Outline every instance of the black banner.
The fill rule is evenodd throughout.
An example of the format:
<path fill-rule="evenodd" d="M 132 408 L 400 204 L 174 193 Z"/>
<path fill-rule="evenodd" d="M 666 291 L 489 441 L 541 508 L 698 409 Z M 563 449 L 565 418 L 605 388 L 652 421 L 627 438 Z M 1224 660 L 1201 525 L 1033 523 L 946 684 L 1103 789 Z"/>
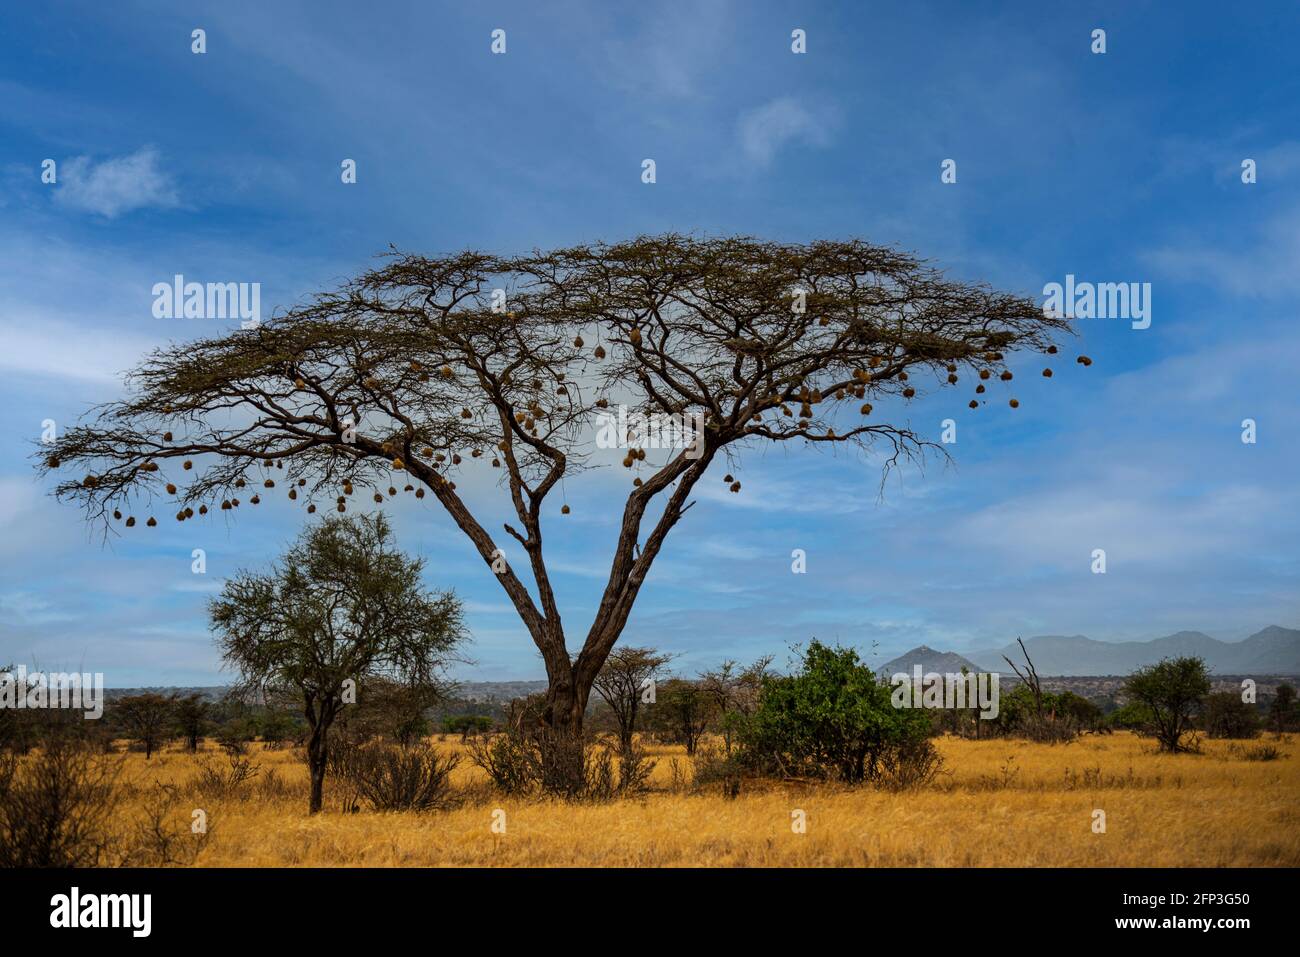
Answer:
<path fill-rule="evenodd" d="M 169 869 L 0 871 L 7 940 L 77 936 L 134 944 L 152 941 L 199 943 L 376 943 L 376 934 L 425 928 L 431 943 L 481 935 L 485 946 L 512 940 L 543 942 L 549 932 L 587 939 L 610 931 L 644 940 L 680 932 L 687 939 L 747 940 L 808 939 L 841 929 L 869 940 L 893 939 L 895 931 L 916 942 L 931 937 L 941 946 L 1009 934 L 1043 934 L 1054 940 L 1136 939 L 1186 941 L 1193 937 L 1224 946 L 1292 931 L 1296 915 L 1285 912 L 1296 871 L 1283 869 L 1010 869 L 718 870 Z"/>

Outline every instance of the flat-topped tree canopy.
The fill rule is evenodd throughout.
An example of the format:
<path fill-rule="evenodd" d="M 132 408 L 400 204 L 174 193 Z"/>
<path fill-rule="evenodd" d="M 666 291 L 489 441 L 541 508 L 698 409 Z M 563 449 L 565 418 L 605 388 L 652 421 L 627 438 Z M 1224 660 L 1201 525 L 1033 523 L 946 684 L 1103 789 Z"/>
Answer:
<path fill-rule="evenodd" d="M 905 401 L 927 388 L 1010 376 L 1003 357 L 1014 350 L 1057 351 L 1051 337 L 1069 327 L 1027 298 L 948 278 L 913 255 L 855 240 L 781 244 L 745 238 L 699 238 L 669 234 L 506 257 L 470 252 L 439 259 L 391 252 L 378 268 L 254 328 L 156 350 L 129 377 L 130 397 L 103 406 L 41 453 L 41 469 L 58 472 L 57 497 L 82 503 L 91 519 L 112 525 L 133 501 L 167 497 L 181 521 L 258 501 L 259 489 L 284 486 L 312 512 L 317 504 L 342 510 L 356 487 L 374 487 L 381 502 L 390 488 L 429 490 L 490 564 L 502 554 L 456 490 L 455 479 L 469 467 L 497 468 L 517 519 L 504 528 L 528 553 L 532 593 L 512 567 L 493 569 L 547 662 L 552 723 L 578 726 L 593 680 L 626 622 L 646 572 L 714 457 L 760 440 L 853 443 L 867 449 L 883 442 L 887 463 L 922 452 L 927 443 L 907 428 L 882 420 L 881 401 Z M 699 416 L 705 432 L 694 454 L 630 455 L 623 461 L 640 481 L 628 492 L 607 586 L 580 652 L 570 657 L 542 554 L 542 503 L 561 478 L 592 463 L 595 413 L 615 403 L 636 412 Z"/>

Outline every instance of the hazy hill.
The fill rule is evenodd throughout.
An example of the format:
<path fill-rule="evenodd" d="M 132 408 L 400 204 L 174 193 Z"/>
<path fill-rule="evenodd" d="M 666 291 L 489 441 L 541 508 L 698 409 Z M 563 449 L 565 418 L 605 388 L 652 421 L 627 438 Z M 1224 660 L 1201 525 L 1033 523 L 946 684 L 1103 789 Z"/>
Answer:
<path fill-rule="evenodd" d="M 981 668 L 966 658 L 951 652 L 940 652 L 923 645 L 907 652 L 881 666 L 876 672 L 887 677 L 900 672 L 911 675 L 915 666 L 919 664 L 923 673 L 960 674 L 963 667 L 972 673 L 989 670 Z"/>
<path fill-rule="evenodd" d="M 1149 641 L 1103 642 L 1081 636 L 1038 636 L 1025 639 L 1025 645 L 1039 673 L 1045 676 L 1083 676 L 1124 675 L 1166 657 L 1195 655 L 1204 658 L 1210 671 L 1221 674 L 1300 674 L 1300 631 L 1273 625 L 1239 642 L 1223 642 L 1197 631 L 1184 631 Z M 999 649 L 988 649 L 970 652 L 968 656 L 986 670 L 1010 671 L 1002 655 L 1021 665 L 1023 660 L 1019 647 L 1013 642 Z"/>

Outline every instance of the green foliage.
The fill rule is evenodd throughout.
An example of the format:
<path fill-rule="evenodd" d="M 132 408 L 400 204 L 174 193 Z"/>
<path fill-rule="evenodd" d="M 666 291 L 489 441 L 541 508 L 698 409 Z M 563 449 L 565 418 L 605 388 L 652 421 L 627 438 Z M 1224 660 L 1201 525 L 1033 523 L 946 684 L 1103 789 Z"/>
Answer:
<path fill-rule="evenodd" d="M 1212 693 L 1205 698 L 1202 714 L 1201 727 L 1213 738 L 1238 739 L 1253 738 L 1259 733 L 1260 725 L 1257 709 L 1251 704 L 1243 701 L 1240 693 L 1231 691 Z"/>
<path fill-rule="evenodd" d="M 473 734 L 480 734 L 491 730 L 495 723 L 490 716 L 474 714 L 444 716 L 442 723 L 442 732 L 449 734 L 460 734 L 464 739 Z"/>
<path fill-rule="evenodd" d="M 1190 750 L 1182 741 L 1183 735 L 1191 729 L 1191 719 L 1194 711 L 1210 690 L 1211 686 L 1204 661 L 1197 657 L 1165 658 L 1158 663 L 1138 670 L 1126 681 L 1125 690 L 1130 698 L 1143 704 L 1150 710 L 1154 733 L 1162 750 L 1173 752 Z"/>
<path fill-rule="evenodd" d="M 885 751 L 927 738 L 931 723 L 923 709 L 895 708 L 891 702 L 889 686 L 864 665 L 852 649 L 832 648 L 812 640 L 797 672 L 788 676 L 765 676 L 758 708 L 738 726 L 738 739 L 744 760 L 759 772 L 795 776 L 832 777 L 852 784 L 877 777 Z"/>
<path fill-rule="evenodd" d="M 1140 701 L 1131 701 L 1110 713 L 1105 720 L 1113 730 L 1128 730 L 1143 734 L 1154 734 L 1154 717 L 1150 708 Z"/>

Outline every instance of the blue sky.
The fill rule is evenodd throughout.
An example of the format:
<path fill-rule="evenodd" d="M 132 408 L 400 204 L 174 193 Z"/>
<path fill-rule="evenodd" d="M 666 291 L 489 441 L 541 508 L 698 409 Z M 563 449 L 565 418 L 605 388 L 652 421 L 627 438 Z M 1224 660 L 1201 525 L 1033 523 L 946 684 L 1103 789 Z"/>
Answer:
<path fill-rule="evenodd" d="M 1146 330 L 1119 319 L 1081 320 L 1051 382 L 1038 378 L 1041 361 L 1017 360 L 1022 408 L 965 409 L 966 393 L 944 389 L 887 413 L 938 441 L 945 417 L 959 423 L 952 464 L 902 471 L 880 492 L 877 466 L 851 454 L 756 448 L 738 464 L 744 495 L 709 480 L 661 555 L 623 639 L 672 651 L 683 671 L 785 650 L 813 636 L 854 646 L 881 661 L 920 642 L 961 652 L 1040 633 L 1140 640 L 1187 628 L 1234 640 L 1269 624 L 1300 625 L 1297 295 L 1300 291 L 1300 6 L 1267 2 L 1239 12 L 1201 3 L 966 4 L 647 3 L 620 13 L 614 4 L 23 3 L 0 11 L 0 660 L 105 672 L 109 686 L 227 681 L 206 628 L 204 605 L 233 569 L 261 566 L 299 531 L 303 514 L 281 502 L 241 521 L 175 524 L 107 544 L 34 478 L 28 456 L 46 418 L 64 428 L 91 405 L 121 395 L 120 375 L 156 344 L 212 333 L 221 322 L 153 319 L 151 286 L 178 273 L 200 281 L 261 282 L 263 310 L 286 305 L 364 269 L 389 244 L 430 255 L 470 248 L 508 252 L 672 230 L 796 241 L 854 236 L 915 251 L 958 276 L 1037 296 L 1070 273 L 1084 281 L 1152 283 L 1152 323 Z M 430 585 L 455 588 L 466 601 L 474 638 L 464 679 L 540 678 L 542 665 L 494 579 L 436 506 L 412 503 L 397 509 L 400 543 L 428 560 Z M 574 514 L 549 523 L 548 546 L 572 646 L 590 621 L 615 537 L 609 478 L 600 472 L 566 483 Z M 191 549 L 207 550 L 208 574 L 191 574 Z M 357 160 L 357 184 L 339 182 L 343 159 Z M 792 549 L 807 551 L 807 574 L 791 574 Z M 790 52 L 792 29 L 807 31 L 807 54 Z M 1107 574 L 1091 573 L 1093 549 L 1107 550 Z M 507 53 L 492 55 L 490 32 L 505 29 Z M 59 183 L 41 183 L 44 159 L 57 161 Z M 641 183 L 642 159 L 656 160 L 657 183 Z M 940 182 L 940 163 L 956 160 L 957 183 Z M 1244 418 L 1257 421 L 1258 442 L 1240 441 Z M 207 53 L 191 53 L 193 29 L 206 30 Z M 1241 183 L 1244 158 L 1256 160 L 1258 182 Z M 1106 53 L 1090 52 L 1095 28 L 1106 29 Z"/>

